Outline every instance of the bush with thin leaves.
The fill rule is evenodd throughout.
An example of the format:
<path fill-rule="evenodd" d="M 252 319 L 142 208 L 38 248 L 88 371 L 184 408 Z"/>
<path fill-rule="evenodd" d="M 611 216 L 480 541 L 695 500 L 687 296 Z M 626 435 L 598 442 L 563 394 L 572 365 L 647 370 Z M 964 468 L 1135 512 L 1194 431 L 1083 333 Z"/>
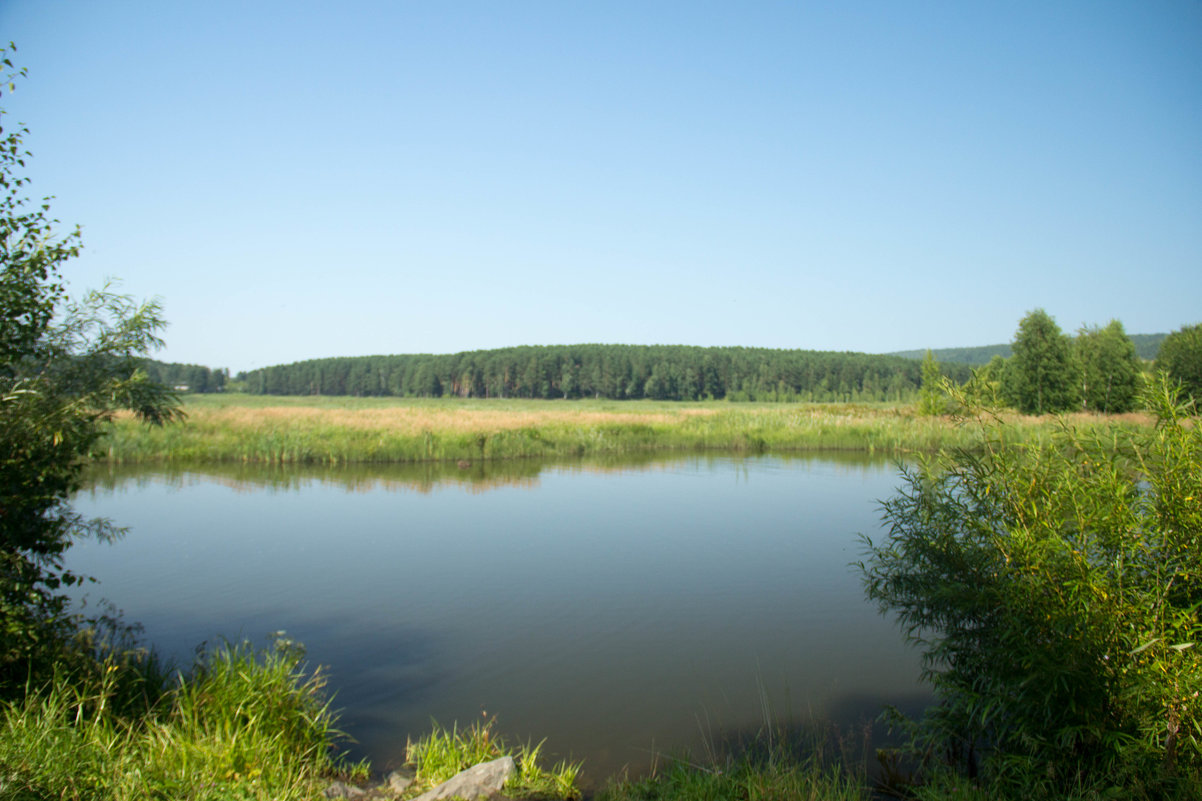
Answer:
<path fill-rule="evenodd" d="M 898 615 L 908 636 L 925 649 L 925 673 L 940 700 L 912 730 L 911 745 L 919 755 L 949 760 L 974 776 L 978 770 L 991 787 L 1031 796 L 1108 789 L 1153 797 L 1197 790 L 1202 770 L 1202 654 L 1195 644 L 1200 635 L 1199 607 L 1202 602 L 1202 430 L 1191 406 L 1162 378 L 1144 399 L 1159 421 L 1153 429 L 1085 435 L 1066 425 L 1049 442 L 1013 444 L 1007 425 L 985 416 L 986 448 L 973 452 L 955 452 L 903 473 L 906 486 L 882 507 L 890 529 L 882 542 L 867 541 L 868 556 L 862 565 L 868 596 Z"/>
<path fill-rule="evenodd" d="M 160 424 L 180 418 L 175 397 L 164 387 L 149 380 L 141 365 L 142 358 L 161 343 L 157 334 L 165 325 L 158 302 L 136 303 L 106 288 L 88 293 L 73 303 L 68 299 L 61 274 L 62 265 L 80 253 L 79 230 L 58 237 L 58 222 L 49 216 L 49 198 L 37 203 L 26 197 L 24 128 L 0 128 L 0 698 L 19 697 L 28 675 L 42 682 L 65 660 L 78 661 L 78 636 L 87 624 L 73 617 L 65 590 L 84 579 L 65 567 L 65 552 L 80 537 L 114 538 L 120 531 L 106 521 L 84 519 L 69 506 L 69 497 L 80 488 L 82 463 L 118 410 L 131 410 L 143 421 Z M 7 49 L 0 49 L 0 71 L 14 69 Z M 10 89 L 19 72 L 6 77 Z"/>

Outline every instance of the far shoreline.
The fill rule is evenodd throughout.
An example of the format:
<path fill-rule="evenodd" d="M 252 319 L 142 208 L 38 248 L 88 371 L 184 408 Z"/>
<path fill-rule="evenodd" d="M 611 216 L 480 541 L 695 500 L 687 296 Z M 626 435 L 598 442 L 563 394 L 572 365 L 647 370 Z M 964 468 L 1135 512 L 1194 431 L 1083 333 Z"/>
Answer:
<path fill-rule="evenodd" d="M 308 464 L 388 464 L 438 462 L 467 466 L 499 460 L 599 456 L 657 452 L 795 453 L 808 452 L 856 452 L 893 457 L 958 448 L 979 449 L 987 433 L 980 420 L 946 415 L 920 416 L 913 404 L 777 402 L 366 398 L 319 396 L 267 396 L 232 394 L 184 396 L 184 422 L 162 427 L 148 427 L 127 414 L 117 416 L 111 432 L 92 449 L 94 460 L 120 464 L 209 463 Z M 1006 419 L 1026 442 L 1042 441 L 1063 425 L 1108 434 L 1145 427 L 1151 423 L 1145 414 L 1103 415 L 1084 413 L 1034 417 L 1006 413 Z"/>

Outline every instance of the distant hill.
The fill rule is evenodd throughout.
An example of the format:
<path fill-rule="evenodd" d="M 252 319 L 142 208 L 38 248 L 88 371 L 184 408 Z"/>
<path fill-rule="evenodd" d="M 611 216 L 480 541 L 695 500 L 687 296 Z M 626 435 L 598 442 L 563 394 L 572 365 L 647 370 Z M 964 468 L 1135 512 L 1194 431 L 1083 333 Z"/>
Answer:
<path fill-rule="evenodd" d="M 995 354 L 1007 359 L 1012 353 L 1010 343 L 993 345 L 959 348 L 932 349 L 933 355 L 939 361 L 945 363 L 957 363 L 973 365 L 983 365 L 988 363 Z M 1168 334 L 1162 333 L 1156 334 L 1134 334 L 1129 336 L 1135 345 L 1138 356 L 1142 359 L 1151 361 L 1155 359 L 1161 342 Z M 925 357 L 926 349 L 888 353 L 888 355 L 920 360 Z"/>
<path fill-rule="evenodd" d="M 995 354 L 1007 359 L 1012 353 L 1010 343 L 984 346 L 959 348 L 931 349 L 934 356 L 940 363 L 956 363 L 976 366 L 988 363 Z M 885 355 L 900 356 L 898 357 L 920 360 L 925 358 L 926 349 L 895 352 Z"/>

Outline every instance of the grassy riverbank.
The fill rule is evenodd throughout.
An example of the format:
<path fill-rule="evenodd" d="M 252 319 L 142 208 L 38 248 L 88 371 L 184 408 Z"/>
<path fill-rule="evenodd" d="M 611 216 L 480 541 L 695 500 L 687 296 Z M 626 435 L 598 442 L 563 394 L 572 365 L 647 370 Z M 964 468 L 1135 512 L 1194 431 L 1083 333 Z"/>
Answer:
<path fill-rule="evenodd" d="M 332 777 L 363 778 L 367 767 L 339 759 L 333 747 L 343 737 L 336 729 L 321 675 L 303 671 L 295 647 L 277 640 L 277 647 L 258 653 L 243 645 L 224 645 L 205 651 L 187 673 L 174 673 L 144 654 L 110 653 L 98 659 L 65 659 L 43 686 L 31 684 L 21 698 L 0 704 L 0 799 L 90 799 L 120 801 L 151 798 L 226 801 L 230 799 L 292 801 L 318 798 Z"/>
<path fill-rule="evenodd" d="M 740 404 L 721 402 L 565 401 L 271 397 L 230 394 L 188 396 L 185 423 L 149 429 L 129 416 L 120 417 L 94 453 L 101 459 L 125 463 L 190 462 L 320 463 L 458 461 L 598 455 L 661 451 L 719 450 L 744 452 L 855 451 L 893 455 L 973 445 L 980 434 L 977 427 L 963 426 L 948 418 L 918 416 L 910 406 L 862 404 Z M 1080 414 L 1067 417 L 1071 425 L 1103 429 L 1145 425 L 1142 415 L 1103 417 Z M 1053 418 L 1020 418 L 1013 430 L 1030 439 L 1044 439 L 1059 423 Z"/>
<path fill-rule="evenodd" d="M 382 776 L 365 763 L 352 763 L 339 755 L 339 746 L 347 737 L 338 730 L 321 675 L 304 669 L 299 647 L 278 639 L 271 648 L 257 651 L 247 645 L 224 643 L 203 652 L 187 672 L 168 671 L 151 656 L 139 652 L 110 653 L 96 661 L 71 659 L 43 687 L 30 686 L 21 698 L 0 703 L 0 798 L 18 801 L 49 799 L 116 801 L 153 798 L 199 801 L 319 801 L 334 782 L 382 789 Z M 665 768 L 637 778 L 612 777 L 594 797 L 600 800 L 798 798 L 840 801 L 871 798 L 864 772 L 849 773 L 837 763 L 823 759 L 820 744 L 799 754 L 771 731 L 732 754 L 708 753 L 706 765 L 693 765 L 686 759 L 662 758 Z M 516 768 L 504 787 L 507 798 L 543 801 L 574 801 L 583 797 L 580 762 L 546 763 L 540 743 L 510 744 L 489 719 L 465 727 L 433 725 L 432 732 L 408 741 L 402 773 L 413 781 L 403 792 L 380 789 L 375 797 L 411 799 L 471 766 L 503 756 L 513 756 Z"/>
<path fill-rule="evenodd" d="M 59 673 L 45 687 L 32 688 L 19 700 L 0 703 L 0 798 L 21 801 L 68 799 L 75 801 L 132 801 L 149 798 L 195 801 L 320 801 L 334 782 L 377 788 L 384 777 L 365 763 L 350 763 L 338 755 L 345 735 L 338 731 L 320 675 L 305 671 L 296 649 L 287 644 L 257 653 L 244 645 L 225 644 L 206 651 L 191 670 L 181 674 L 164 671 L 151 659 L 107 658 L 86 675 Z M 414 780 L 406 791 L 371 796 L 407 801 L 474 764 L 509 755 L 518 766 L 503 790 L 506 797 L 531 801 L 738 801 L 872 801 L 884 798 L 910 798 L 920 801 L 988 801 L 1023 798 L 935 769 L 916 785 L 906 770 L 886 771 L 878 781 L 871 781 L 864 751 L 840 738 L 767 722 L 757 732 L 732 744 L 710 744 L 702 754 L 655 755 L 651 765 L 631 775 L 592 778 L 598 789 L 590 795 L 581 788 L 581 762 L 546 763 L 539 744 L 509 744 L 489 719 L 466 727 L 439 727 L 407 744 L 403 772 Z M 1056 797 L 1073 801 L 1114 797 L 1085 786 L 1080 792 Z M 1195 780 L 1177 794 L 1139 798 L 1191 799 L 1199 785 Z"/>

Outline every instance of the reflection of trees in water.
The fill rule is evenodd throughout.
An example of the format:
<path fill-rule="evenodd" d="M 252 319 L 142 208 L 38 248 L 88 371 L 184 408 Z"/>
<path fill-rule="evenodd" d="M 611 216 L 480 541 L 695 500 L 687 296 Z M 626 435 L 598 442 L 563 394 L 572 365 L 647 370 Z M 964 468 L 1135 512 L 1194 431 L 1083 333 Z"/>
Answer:
<path fill-rule="evenodd" d="M 393 464 L 334 464 L 330 465 L 231 463 L 180 465 L 94 464 L 85 474 L 85 490 L 111 490 L 131 485 L 139 488 L 159 484 L 177 489 L 201 483 L 217 483 L 239 491 L 296 491 L 315 483 L 339 487 L 349 492 L 367 492 L 379 489 L 425 493 L 451 488 L 478 493 L 500 488 L 535 488 L 543 471 L 610 474 L 677 470 L 685 466 L 731 466 L 748 480 L 754 467 L 767 463 L 790 465 L 809 463 L 836 474 L 863 474 L 889 464 L 886 458 L 859 453 L 807 454 L 751 456 L 724 452 L 681 454 L 667 454 L 654 452 L 571 459 L 525 459 Z"/>

